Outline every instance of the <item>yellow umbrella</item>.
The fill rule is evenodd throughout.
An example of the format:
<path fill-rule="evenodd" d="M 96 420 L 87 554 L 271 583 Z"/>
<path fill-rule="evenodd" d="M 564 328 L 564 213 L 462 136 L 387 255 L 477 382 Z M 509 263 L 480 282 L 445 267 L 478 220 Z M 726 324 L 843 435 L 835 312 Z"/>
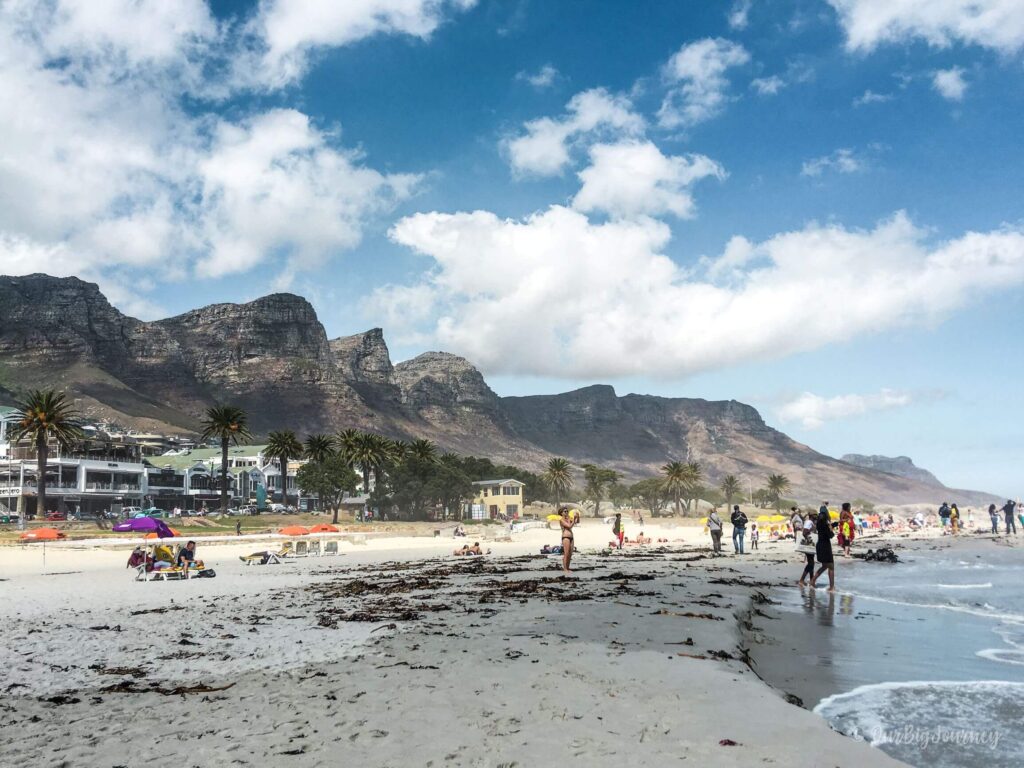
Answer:
<path fill-rule="evenodd" d="M 785 516 L 780 514 L 776 514 L 771 516 L 770 521 L 773 522 L 783 522 L 789 519 Z"/>
<path fill-rule="evenodd" d="M 830 510 L 829 513 L 830 519 L 834 520 L 838 520 L 840 516 L 838 511 Z"/>
<path fill-rule="evenodd" d="M 760 515 L 756 518 L 756 522 L 769 522 L 772 520 L 772 516 L 768 515 Z"/>

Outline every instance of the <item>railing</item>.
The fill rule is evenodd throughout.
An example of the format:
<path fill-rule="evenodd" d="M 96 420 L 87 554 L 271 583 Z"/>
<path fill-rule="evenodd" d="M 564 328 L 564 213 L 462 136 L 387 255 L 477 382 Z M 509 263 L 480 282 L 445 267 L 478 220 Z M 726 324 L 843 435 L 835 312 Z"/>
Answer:
<path fill-rule="evenodd" d="M 141 491 L 141 485 L 121 484 L 116 484 L 96 482 L 87 482 L 85 488 L 88 491 Z"/>

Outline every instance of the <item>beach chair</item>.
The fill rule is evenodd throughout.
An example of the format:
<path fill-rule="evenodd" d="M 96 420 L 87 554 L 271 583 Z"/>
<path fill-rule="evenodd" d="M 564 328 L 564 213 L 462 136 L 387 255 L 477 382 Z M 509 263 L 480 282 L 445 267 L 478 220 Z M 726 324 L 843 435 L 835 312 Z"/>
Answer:
<path fill-rule="evenodd" d="M 338 542 L 335 540 L 331 540 L 329 541 L 325 541 L 324 544 L 323 555 L 339 555 Z"/>
<path fill-rule="evenodd" d="M 308 542 L 308 550 L 307 552 L 308 556 L 321 556 L 321 543 L 319 540 L 316 540 Z"/>
<path fill-rule="evenodd" d="M 302 540 L 298 540 L 295 545 L 294 554 L 295 557 L 304 557 L 308 556 L 309 552 L 309 546 L 308 542 Z"/>

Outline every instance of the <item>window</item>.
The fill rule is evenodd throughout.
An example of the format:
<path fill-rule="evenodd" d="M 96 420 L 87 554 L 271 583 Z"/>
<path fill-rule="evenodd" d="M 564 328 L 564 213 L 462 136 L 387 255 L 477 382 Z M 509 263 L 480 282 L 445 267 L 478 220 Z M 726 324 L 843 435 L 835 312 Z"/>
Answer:
<path fill-rule="evenodd" d="M 518 504 L 507 504 L 506 507 L 506 515 L 514 517 L 518 515 Z"/>
<path fill-rule="evenodd" d="M 519 486 L 503 486 L 502 491 L 503 495 L 512 495 L 519 496 Z"/>

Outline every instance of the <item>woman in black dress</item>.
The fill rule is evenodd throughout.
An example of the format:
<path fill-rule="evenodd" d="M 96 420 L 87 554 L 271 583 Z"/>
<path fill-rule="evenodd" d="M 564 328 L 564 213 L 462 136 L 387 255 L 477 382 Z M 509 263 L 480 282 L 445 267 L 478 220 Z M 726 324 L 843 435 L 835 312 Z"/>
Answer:
<path fill-rule="evenodd" d="M 835 592 L 834 559 L 832 549 L 831 540 L 834 535 L 827 506 L 823 505 L 819 511 L 816 523 L 817 534 L 816 553 L 817 560 L 821 564 L 819 569 L 810 582 L 812 587 L 816 587 L 816 580 L 827 570 L 829 579 L 829 592 Z"/>

